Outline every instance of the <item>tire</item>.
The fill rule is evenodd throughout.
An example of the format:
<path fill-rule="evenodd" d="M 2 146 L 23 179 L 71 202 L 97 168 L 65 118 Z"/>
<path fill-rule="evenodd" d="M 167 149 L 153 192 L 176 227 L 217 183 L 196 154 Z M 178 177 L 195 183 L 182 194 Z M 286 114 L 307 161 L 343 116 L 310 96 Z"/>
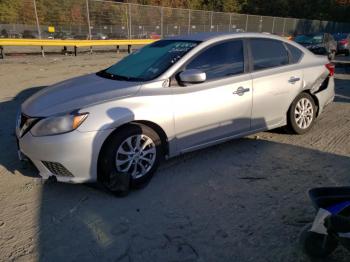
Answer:
<path fill-rule="evenodd" d="M 146 125 L 136 123 L 132 123 L 118 130 L 108 138 L 101 152 L 101 155 L 99 161 L 99 180 L 113 193 L 118 196 L 124 196 L 128 194 L 131 187 L 140 188 L 146 185 L 151 179 L 159 164 L 160 160 L 163 156 L 161 139 L 155 131 Z"/>
<path fill-rule="evenodd" d="M 345 56 L 349 56 L 350 54 L 350 50 L 348 50 L 345 52 Z"/>
<path fill-rule="evenodd" d="M 317 109 L 314 100 L 310 94 L 306 93 L 300 93 L 295 99 L 291 105 L 287 117 L 289 130 L 296 134 L 303 134 L 309 131 L 312 127 L 315 121 L 316 115 L 316 111 Z M 303 104 L 305 109 L 301 108 Z"/>
<path fill-rule="evenodd" d="M 333 237 L 324 235 L 309 231 L 310 230 L 312 225 L 307 225 L 303 230 L 300 235 L 299 243 L 303 252 L 308 256 L 312 258 L 325 258 L 329 256 L 336 249 L 338 245 L 338 241 Z M 327 237 L 326 239 L 324 238 Z"/>

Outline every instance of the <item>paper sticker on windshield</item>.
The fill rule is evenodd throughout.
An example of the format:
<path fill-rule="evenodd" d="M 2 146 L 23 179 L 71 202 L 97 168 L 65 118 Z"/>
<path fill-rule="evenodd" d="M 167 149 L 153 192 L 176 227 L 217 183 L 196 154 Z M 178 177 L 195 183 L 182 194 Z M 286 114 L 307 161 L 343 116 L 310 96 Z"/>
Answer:
<path fill-rule="evenodd" d="M 186 52 L 191 49 L 197 45 L 196 43 L 188 43 L 182 42 L 184 43 L 178 43 L 172 48 L 168 51 L 169 53 L 178 52 Z"/>
<path fill-rule="evenodd" d="M 150 68 L 146 71 L 151 72 L 154 74 L 155 74 L 160 70 L 157 68 L 151 68 L 153 67 Z"/>

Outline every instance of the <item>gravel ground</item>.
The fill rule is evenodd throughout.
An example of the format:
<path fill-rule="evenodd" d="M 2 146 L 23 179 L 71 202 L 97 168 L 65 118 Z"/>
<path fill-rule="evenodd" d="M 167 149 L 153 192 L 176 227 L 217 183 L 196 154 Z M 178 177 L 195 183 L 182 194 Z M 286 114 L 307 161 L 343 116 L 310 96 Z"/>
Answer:
<path fill-rule="evenodd" d="M 0 173 L 0 261 L 7 261 L 235 261 L 308 262 L 298 249 L 298 236 L 301 229 L 314 218 L 314 213 L 306 194 L 309 188 L 319 186 L 349 185 L 350 165 L 350 73 L 347 67 L 338 67 L 336 78 L 336 100 L 327 108 L 310 133 L 302 136 L 287 135 L 281 130 L 265 132 L 185 155 L 165 162 L 149 185 L 144 189 L 132 192 L 128 197 L 119 199 L 93 185 L 74 185 L 55 183 L 45 183 L 38 178 L 34 168 L 17 160 L 15 141 L 13 133 L 16 111 L 20 103 L 39 88 L 67 78 L 92 72 L 107 67 L 122 56 L 113 53 L 73 56 L 48 56 L 44 59 L 37 56 L 26 56 L 10 57 L 0 62 Z M 331 258 L 323 261 L 349 261 L 350 254 L 340 247 Z"/>

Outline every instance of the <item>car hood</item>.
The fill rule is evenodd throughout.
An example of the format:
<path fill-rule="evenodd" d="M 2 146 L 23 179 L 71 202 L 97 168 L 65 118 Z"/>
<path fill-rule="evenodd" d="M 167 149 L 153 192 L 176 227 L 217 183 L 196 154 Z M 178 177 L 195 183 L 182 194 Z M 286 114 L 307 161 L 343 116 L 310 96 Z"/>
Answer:
<path fill-rule="evenodd" d="M 100 103 L 109 100 L 130 96 L 136 93 L 141 86 L 141 82 L 132 82 L 112 80 L 98 76 L 95 74 L 89 74 L 64 81 L 45 88 L 36 93 L 24 102 L 21 107 L 21 111 L 25 114 L 32 117 L 43 117 L 61 113 L 65 113 L 91 105 Z"/>

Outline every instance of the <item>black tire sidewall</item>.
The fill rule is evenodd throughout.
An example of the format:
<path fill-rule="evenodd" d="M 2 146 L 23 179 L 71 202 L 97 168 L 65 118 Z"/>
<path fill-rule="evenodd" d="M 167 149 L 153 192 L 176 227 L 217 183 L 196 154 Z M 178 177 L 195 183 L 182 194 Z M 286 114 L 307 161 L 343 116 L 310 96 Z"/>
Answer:
<path fill-rule="evenodd" d="M 115 159 L 118 149 L 122 142 L 130 136 L 144 134 L 152 139 L 156 146 L 156 158 L 154 164 L 150 170 L 147 174 L 139 178 L 135 179 L 130 176 L 130 186 L 135 188 L 139 188 L 145 186 L 151 179 L 154 173 L 158 167 L 160 161 L 162 157 L 162 147 L 161 140 L 158 135 L 154 130 L 147 126 L 142 124 L 136 123 L 131 123 L 122 128 L 115 131 L 108 139 L 105 144 L 104 148 L 102 149 L 100 161 L 100 177 L 103 183 L 108 185 L 110 175 L 124 175 L 119 173 L 118 172 L 115 165 Z"/>
<path fill-rule="evenodd" d="M 291 106 L 288 113 L 288 124 L 290 128 L 294 133 L 299 134 L 303 134 L 308 132 L 313 126 L 315 122 L 316 116 L 316 107 L 315 102 L 311 95 L 307 93 L 301 93 L 296 97 L 291 105 Z M 311 103 L 313 108 L 313 117 L 312 122 L 308 128 L 304 129 L 300 128 L 296 123 L 294 114 L 297 103 L 303 98 L 304 98 L 308 99 Z"/>

